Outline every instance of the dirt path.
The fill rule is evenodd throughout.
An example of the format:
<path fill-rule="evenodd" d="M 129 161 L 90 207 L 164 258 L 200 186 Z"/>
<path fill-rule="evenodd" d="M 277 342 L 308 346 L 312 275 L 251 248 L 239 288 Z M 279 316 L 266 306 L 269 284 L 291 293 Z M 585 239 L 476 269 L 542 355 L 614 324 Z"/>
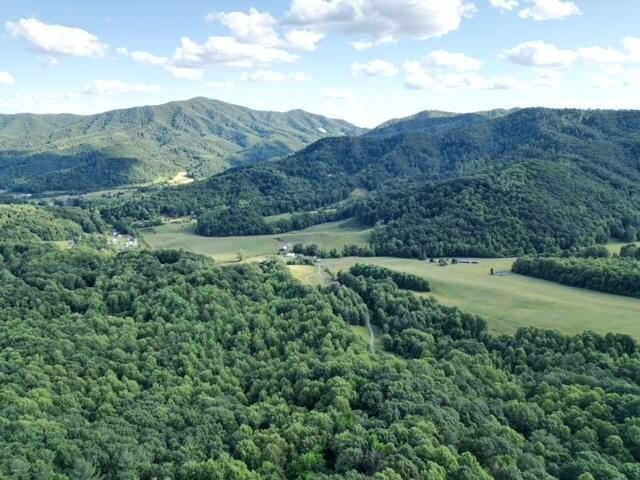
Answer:
<path fill-rule="evenodd" d="M 373 330 L 369 319 L 367 315 L 366 324 L 366 326 L 368 330 L 369 334 L 369 348 L 371 353 L 375 353 L 375 338 Z"/>

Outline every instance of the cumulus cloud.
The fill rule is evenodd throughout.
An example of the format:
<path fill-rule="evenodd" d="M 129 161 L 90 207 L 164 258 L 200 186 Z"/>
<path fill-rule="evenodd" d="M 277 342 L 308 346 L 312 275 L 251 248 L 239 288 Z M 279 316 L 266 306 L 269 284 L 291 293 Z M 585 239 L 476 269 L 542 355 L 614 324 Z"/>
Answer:
<path fill-rule="evenodd" d="M 351 68 L 352 75 L 355 76 L 362 74 L 369 76 L 391 77 L 396 75 L 398 71 L 397 67 L 388 61 L 377 59 L 367 63 L 352 63 Z"/>
<path fill-rule="evenodd" d="M 137 94 L 155 94 L 160 92 L 164 89 L 157 85 L 138 83 L 128 83 L 118 80 L 104 80 L 101 79 L 93 81 L 93 83 L 84 87 L 80 92 L 84 94 L 109 95 L 118 93 Z"/>
<path fill-rule="evenodd" d="M 592 63 L 603 64 L 612 63 L 610 64 L 624 63 L 626 60 L 626 54 L 618 50 L 611 48 L 607 48 L 599 46 L 590 46 L 592 47 L 578 48 L 578 55 L 583 59 Z"/>
<path fill-rule="evenodd" d="M 74 57 L 104 57 L 108 49 L 108 45 L 99 41 L 97 37 L 82 29 L 52 24 L 46 24 L 34 18 L 22 18 L 16 23 L 9 21 L 5 23 L 6 30 L 11 37 L 16 39 L 21 38 L 29 42 L 35 50 L 53 56 L 64 55 Z"/>
<path fill-rule="evenodd" d="M 518 5 L 519 5 L 517 0 L 489 0 L 492 6 L 501 10 L 505 10 L 509 11 L 514 9 L 518 7 Z"/>
<path fill-rule="evenodd" d="M 308 51 L 314 51 L 316 48 L 318 43 L 325 37 L 325 33 L 316 32 L 309 30 L 302 29 L 298 30 L 293 30 L 288 32 L 285 36 L 287 44 L 294 49 Z"/>
<path fill-rule="evenodd" d="M 251 8 L 247 13 L 238 11 L 226 12 L 211 12 L 206 16 L 206 20 L 219 22 L 229 29 L 230 35 L 218 36 L 211 36 L 204 42 L 200 43 L 186 36 L 181 38 L 180 45 L 171 56 L 160 56 L 144 51 L 136 51 L 130 52 L 124 48 L 117 49 L 118 53 L 129 56 L 133 60 L 139 63 L 161 67 L 176 78 L 190 80 L 202 80 L 206 68 L 219 65 L 249 68 L 268 66 L 278 63 L 293 63 L 299 60 L 299 56 L 288 50 L 297 50 L 312 51 L 324 37 L 323 33 L 308 29 L 294 29 L 287 32 L 283 37 L 277 32 L 278 22 L 270 13 Z"/>
<path fill-rule="evenodd" d="M 13 77 L 9 72 L 5 71 L 0 71 L 0 85 L 11 85 L 15 84 L 15 81 Z"/>
<path fill-rule="evenodd" d="M 162 67 L 169 73 L 177 79 L 190 80 L 201 80 L 204 75 L 204 71 L 202 68 L 192 67 L 181 67 L 173 65 L 171 60 L 167 57 L 158 56 L 144 51 L 134 51 L 130 52 L 124 48 L 120 48 L 116 51 L 122 55 L 128 56 L 133 60 L 138 63 L 145 65 Z"/>
<path fill-rule="evenodd" d="M 248 13 L 238 11 L 228 12 L 212 12 L 207 15 L 207 21 L 219 21 L 229 29 L 231 33 L 239 42 L 253 44 L 258 44 L 267 47 L 276 47 L 280 42 L 280 38 L 274 28 L 277 24 L 276 20 L 269 12 L 261 12 L 254 8 L 250 8 Z"/>
<path fill-rule="evenodd" d="M 277 48 L 284 49 L 289 48 L 308 51 L 314 51 L 317 45 L 324 37 L 323 33 L 305 29 L 292 30 L 286 33 L 283 39 L 277 31 L 278 22 L 269 12 L 261 12 L 254 8 L 250 8 L 247 14 L 239 11 L 225 12 L 211 12 L 205 17 L 209 22 L 218 21 L 228 28 L 232 37 L 241 43 L 258 45 L 269 48 Z"/>
<path fill-rule="evenodd" d="M 463 0 L 397 0 L 393 2 L 386 0 L 293 0 L 290 8 L 286 15 L 286 22 L 293 25 L 313 26 L 315 28 L 333 27 L 347 34 L 355 34 L 366 35 L 374 41 L 387 37 L 396 39 L 404 37 L 426 39 L 441 36 L 458 29 L 464 17 L 472 15 L 475 10 L 474 4 L 465 4 Z M 358 42 L 359 47 L 367 48 L 369 44 L 365 42 Z"/>
<path fill-rule="evenodd" d="M 404 63 L 403 67 L 407 75 L 405 81 L 405 86 L 410 89 L 428 89 L 433 88 L 434 82 L 430 75 L 425 70 L 420 62 L 416 60 L 412 60 Z"/>
<path fill-rule="evenodd" d="M 241 74 L 241 80 L 245 82 L 286 82 L 288 81 L 299 82 L 311 80 L 311 76 L 303 72 L 297 72 L 285 74 L 284 73 L 266 70 L 258 70 L 258 71 L 250 73 L 245 72 Z"/>
<path fill-rule="evenodd" d="M 542 41 L 529 41 L 520 44 L 513 48 L 505 50 L 503 53 L 504 57 L 514 63 L 522 65 L 547 67 L 564 66 L 568 66 L 576 60 L 577 56 L 573 51 L 562 49 L 553 44 L 549 44 Z"/>
<path fill-rule="evenodd" d="M 329 89 L 324 89 L 319 92 L 319 95 L 323 98 L 332 100 L 347 101 L 353 99 L 353 92 L 351 89 L 333 88 L 327 88 Z"/>
<path fill-rule="evenodd" d="M 416 60 L 405 62 L 404 67 L 406 73 L 405 86 L 410 89 L 431 90 L 466 89 L 482 90 L 493 89 L 508 89 L 520 87 L 522 83 L 514 78 L 509 76 L 502 76 L 491 78 L 486 78 L 475 72 L 470 71 L 452 72 L 441 74 L 436 77 L 431 76 L 425 68 L 422 63 Z"/>
<path fill-rule="evenodd" d="M 579 7 L 573 1 L 553 0 L 531 0 L 533 3 L 532 7 L 526 8 L 519 12 L 519 16 L 526 19 L 530 18 L 537 21 L 541 21 L 562 19 L 581 14 Z"/>
<path fill-rule="evenodd" d="M 461 72 L 475 71 L 480 69 L 483 63 L 479 60 L 468 56 L 462 53 L 450 52 L 441 49 L 433 51 L 427 56 L 426 61 L 427 66 L 440 69 L 449 69 Z"/>
<path fill-rule="evenodd" d="M 625 37 L 622 42 L 624 51 L 609 47 L 595 46 L 587 47 L 578 49 L 578 55 L 587 62 L 595 64 L 617 64 L 640 63 L 640 38 L 630 37 Z"/>
<path fill-rule="evenodd" d="M 266 65 L 274 63 L 291 63 L 297 61 L 299 57 L 279 48 L 272 48 L 257 44 L 248 44 L 239 42 L 236 38 L 227 36 L 213 36 L 201 45 L 187 37 L 181 38 L 181 45 L 175 52 L 172 60 L 175 66 L 195 68 L 211 65 L 224 65 L 250 68 L 259 65 Z"/>
<path fill-rule="evenodd" d="M 393 43 L 397 41 L 391 36 L 386 36 L 374 41 L 357 41 L 351 42 L 351 45 L 355 50 L 360 51 L 369 49 L 375 46 Z"/>

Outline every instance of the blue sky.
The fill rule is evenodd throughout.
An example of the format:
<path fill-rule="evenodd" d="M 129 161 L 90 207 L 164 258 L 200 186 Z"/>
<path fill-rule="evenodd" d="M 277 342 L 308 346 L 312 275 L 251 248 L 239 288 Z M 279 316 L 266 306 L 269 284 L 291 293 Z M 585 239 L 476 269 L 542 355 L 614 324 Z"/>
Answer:
<path fill-rule="evenodd" d="M 204 96 L 256 108 L 282 111 L 297 108 L 346 119 L 362 126 L 373 126 L 385 120 L 429 109 L 464 111 L 531 106 L 598 108 L 640 108 L 640 2 L 636 0 L 307 0 L 260 1 L 188 0 L 179 1 L 115 0 L 104 2 L 70 0 L 2 0 L 0 11 L 0 113 L 34 112 L 41 113 L 92 113 L 118 108 Z"/>

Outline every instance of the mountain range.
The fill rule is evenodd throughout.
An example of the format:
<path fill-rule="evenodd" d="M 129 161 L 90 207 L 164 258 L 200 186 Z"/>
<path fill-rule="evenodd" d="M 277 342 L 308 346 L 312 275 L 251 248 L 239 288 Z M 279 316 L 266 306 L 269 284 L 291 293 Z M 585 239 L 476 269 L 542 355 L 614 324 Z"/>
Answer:
<path fill-rule="evenodd" d="M 198 214 L 219 206 L 239 204 L 251 205 L 261 216 L 339 206 L 345 215 L 356 216 L 363 224 L 377 225 L 371 238 L 377 253 L 405 256 L 462 255 L 498 256 L 542 252 L 555 252 L 603 241 L 610 237 L 627 238 L 640 224 L 640 111 L 590 111 L 535 108 L 459 115 L 427 112 L 402 120 L 393 121 L 359 136 L 323 138 L 293 155 L 254 166 L 232 169 L 187 186 L 158 191 L 119 206 L 107 208 L 107 213 L 117 218 L 144 219 L 160 214 L 179 215 Z M 359 198 L 351 198 L 356 191 Z"/>
<path fill-rule="evenodd" d="M 296 109 L 285 113 L 259 111 L 201 97 L 162 105 L 131 108 L 86 116 L 65 114 L 53 115 L 20 114 L 0 116 L 0 189 L 28 192 L 71 190 L 94 190 L 116 186 L 146 183 L 170 178 L 182 171 L 194 178 L 203 178 L 234 166 L 259 163 L 272 158 L 285 156 L 323 137 L 359 134 L 363 130 L 344 121 L 331 119 Z"/>

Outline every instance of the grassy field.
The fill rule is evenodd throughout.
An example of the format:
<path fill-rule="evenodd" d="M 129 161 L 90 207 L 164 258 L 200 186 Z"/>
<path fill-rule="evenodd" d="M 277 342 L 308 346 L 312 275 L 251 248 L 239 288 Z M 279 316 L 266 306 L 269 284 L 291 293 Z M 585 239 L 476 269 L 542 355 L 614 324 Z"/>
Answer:
<path fill-rule="evenodd" d="M 508 271 L 512 263 L 511 259 L 479 259 L 477 265 L 461 264 L 442 267 L 422 261 L 381 257 L 377 258 L 348 258 L 323 260 L 323 265 L 334 271 L 345 270 L 355 263 L 362 262 L 370 263 L 423 276 L 429 280 L 435 297 L 443 303 L 457 306 L 466 311 L 480 315 L 486 319 L 492 332 L 499 334 L 513 333 L 521 326 L 532 326 L 559 330 L 566 333 L 574 333 L 590 329 L 603 334 L 611 331 L 629 334 L 640 340 L 640 300 L 565 286 L 556 283 L 518 275 L 489 276 L 490 267 L 500 271 Z"/>
<path fill-rule="evenodd" d="M 288 267 L 294 278 L 295 278 L 303 283 L 316 286 L 317 285 L 325 285 L 330 281 L 330 277 L 317 265 L 289 265 Z"/>
<path fill-rule="evenodd" d="M 211 257 L 220 262 L 228 262 L 236 260 L 240 251 L 244 259 L 254 259 L 274 255 L 282 245 L 288 243 L 315 243 L 326 249 L 336 248 L 340 249 L 347 244 L 366 245 L 371 230 L 351 226 L 348 220 L 317 225 L 307 229 L 283 234 L 240 237 L 205 237 L 193 234 L 194 222 L 179 224 L 168 224 L 143 230 L 143 236 L 146 242 L 153 248 L 164 248 L 183 249 Z"/>
<path fill-rule="evenodd" d="M 610 241 L 606 246 L 609 251 L 613 254 L 614 253 L 619 254 L 622 247 L 629 244 L 630 243 L 635 243 L 633 242 L 632 242 Z M 635 242 L 636 246 L 640 246 L 640 242 Z"/>

